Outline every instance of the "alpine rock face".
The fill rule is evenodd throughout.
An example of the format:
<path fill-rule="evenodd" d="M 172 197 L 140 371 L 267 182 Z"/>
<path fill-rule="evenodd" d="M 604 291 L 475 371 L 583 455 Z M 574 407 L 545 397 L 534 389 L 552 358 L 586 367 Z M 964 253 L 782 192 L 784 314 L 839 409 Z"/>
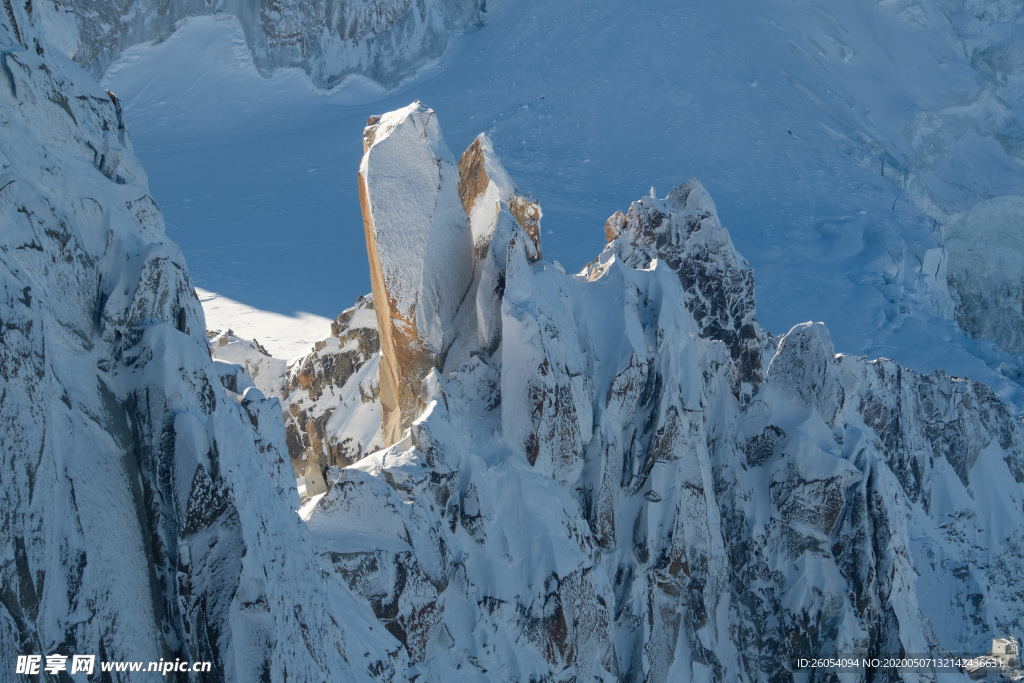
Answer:
<path fill-rule="evenodd" d="M 417 103 L 370 120 L 359 177 L 373 292 L 339 317 L 330 336 L 289 368 L 229 332 L 209 338 L 181 254 L 166 238 L 116 101 L 39 35 L 54 17 L 19 3 L 5 3 L 0 25 L 4 69 L 0 79 L 0 207 L 4 226 L 0 248 L 0 417 L 0 643 L 0 672 L 14 671 L 16 654 L 95 653 L 105 660 L 213 660 L 215 680 L 792 680 L 798 657 L 920 655 L 982 651 L 988 637 L 1022 633 L 1024 434 L 1019 420 L 984 386 L 938 372 L 922 376 L 888 361 L 836 355 L 824 325 L 806 322 L 775 338 L 756 321 L 753 271 L 735 249 L 711 199 L 698 180 L 638 201 L 606 222 L 607 247 L 576 276 L 541 258 L 540 204 L 515 186 L 484 135 L 457 160 L 444 143 L 435 113 Z M 300 509 L 293 469 L 303 477 L 308 500 Z M 898 680 L 901 674 L 887 669 L 871 680 Z M 902 672 L 903 680 L 932 680 L 933 675 Z"/>
<path fill-rule="evenodd" d="M 60 0 L 40 3 L 39 12 L 52 42 L 97 77 L 127 48 L 140 43 L 167 38 L 179 22 L 194 15 L 229 14 L 238 17 L 257 68 L 265 75 L 280 67 L 302 67 L 318 86 L 330 87 L 352 74 L 364 75 L 386 85 L 394 85 L 429 60 L 440 56 L 452 34 L 483 23 L 484 0 L 262 0 L 253 3 L 240 0 L 127 0 L 99 3 L 76 0 Z"/>

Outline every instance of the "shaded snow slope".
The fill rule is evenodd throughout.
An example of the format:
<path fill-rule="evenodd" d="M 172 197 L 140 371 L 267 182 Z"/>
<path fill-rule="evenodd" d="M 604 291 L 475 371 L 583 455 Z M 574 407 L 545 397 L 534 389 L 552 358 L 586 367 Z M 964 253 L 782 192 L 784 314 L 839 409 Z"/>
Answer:
<path fill-rule="evenodd" d="M 829 2 L 647 3 L 643 5 L 507 0 L 489 7 L 487 27 L 456 38 L 442 62 L 386 95 L 362 82 L 349 82 L 324 96 L 283 72 L 261 82 L 223 53 L 246 56 L 241 31 L 233 22 L 189 23 L 162 44 L 131 49 L 106 79 L 123 98 L 173 235 L 181 241 L 201 286 L 258 308 L 289 313 L 300 308 L 330 317 L 364 291 L 367 271 L 361 250 L 356 188 L 337 181 L 354 173 L 359 153 L 358 133 L 367 115 L 422 99 L 451 122 L 446 133 L 455 148 L 464 149 L 482 129 L 501 150 L 520 186 L 545 195 L 545 254 L 577 269 L 602 247 L 601 225 L 611 213 L 654 185 L 663 189 L 698 175 L 719 202 L 735 241 L 757 274 L 760 323 L 777 334 L 806 319 L 824 320 L 842 349 L 892 357 L 921 371 L 938 368 L 986 380 L 1008 398 L 1020 392 L 986 364 L 1012 374 L 1020 362 L 985 342 L 965 339 L 956 328 L 939 223 L 987 198 L 1017 192 L 1022 182 L 1020 160 L 1020 7 L 1014 3 Z"/>

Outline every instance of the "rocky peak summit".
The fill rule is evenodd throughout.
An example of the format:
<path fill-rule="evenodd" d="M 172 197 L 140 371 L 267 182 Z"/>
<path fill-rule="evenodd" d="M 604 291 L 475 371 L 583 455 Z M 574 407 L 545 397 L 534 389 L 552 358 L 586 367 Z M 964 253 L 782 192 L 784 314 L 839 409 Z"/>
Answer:
<path fill-rule="evenodd" d="M 679 186 L 662 199 L 647 197 L 633 203 L 627 213 L 617 212 L 608 219 L 605 228 L 608 244 L 602 257 L 590 270 L 598 271 L 610 255 L 614 255 L 631 268 L 647 268 L 657 258 L 677 273 L 684 290 L 686 306 L 699 326 L 701 337 L 723 340 L 737 366 L 735 388 L 738 394 L 741 382 L 755 389 L 762 380 L 762 351 L 764 335 L 757 323 L 754 302 L 754 274 L 748 263 L 735 249 L 727 230 L 721 225 L 714 202 L 699 180 L 693 179 Z"/>
<path fill-rule="evenodd" d="M 375 307 L 381 339 L 382 356 L 380 384 L 384 442 L 393 444 L 422 408 L 419 383 L 431 369 L 440 367 L 454 339 L 454 319 L 472 281 L 474 261 L 469 221 L 458 194 L 458 174 L 455 163 L 442 138 L 433 111 L 417 103 L 371 120 L 364 132 L 364 154 L 359 171 L 359 186 Z"/>
<path fill-rule="evenodd" d="M 360 195 L 375 306 L 381 338 L 382 358 L 380 377 L 383 439 L 389 444 L 397 441 L 424 407 L 419 385 L 432 369 L 441 369 L 458 331 L 457 315 L 475 281 L 479 295 L 470 298 L 480 311 L 468 315 L 482 320 L 481 340 L 495 335 L 485 319 L 497 313 L 487 309 L 496 302 L 492 291 L 503 288 L 501 273 L 487 267 L 488 251 L 496 234 L 501 236 L 503 250 L 516 228 L 504 224 L 511 219 L 525 237 L 522 245 L 531 261 L 540 257 L 540 207 L 534 198 L 519 192 L 498 160 L 487 137 L 480 135 L 456 164 L 443 140 L 433 111 L 416 102 L 407 107 L 369 120 L 364 133 L 364 153 L 359 172 Z M 501 255 L 494 267 L 502 271 L 505 257 Z"/>
<path fill-rule="evenodd" d="M 479 260 L 486 255 L 499 213 L 504 205 L 530 238 L 531 259 L 541 259 L 540 220 L 542 216 L 540 205 L 534 197 L 520 192 L 496 157 L 491 140 L 482 132 L 461 156 L 459 163 L 459 194 L 465 209 L 471 220 L 475 253 Z"/>

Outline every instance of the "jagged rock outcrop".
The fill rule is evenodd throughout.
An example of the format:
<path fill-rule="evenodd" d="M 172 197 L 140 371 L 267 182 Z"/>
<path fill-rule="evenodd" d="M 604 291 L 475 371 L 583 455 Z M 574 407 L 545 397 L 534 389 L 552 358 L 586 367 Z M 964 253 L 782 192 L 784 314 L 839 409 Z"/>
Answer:
<path fill-rule="evenodd" d="M 225 387 L 237 393 L 254 384 L 265 396 L 279 399 L 283 411 L 287 449 L 296 476 L 306 479 L 299 495 L 307 497 L 326 490 L 327 469 L 351 465 L 370 452 L 382 447 L 378 368 L 380 344 L 372 296 L 362 297 L 333 322 L 331 336 L 315 343 L 309 353 L 289 363 L 271 356 L 258 342 L 237 337 L 232 331 L 208 332 L 211 357 L 240 366 L 247 372 L 224 377 Z"/>
<path fill-rule="evenodd" d="M 285 426 L 289 451 L 298 472 L 314 463 L 320 469 L 349 466 L 381 446 L 378 367 L 380 346 L 371 296 L 363 296 L 351 308 L 342 313 L 332 325 L 332 336 L 315 344 L 311 353 L 298 360 L 289 367 L 285 380 L 284 394 Z"/>
<path fill-rule="evenodd" d="M 990 633 L 1015 633 L 1024 626 L 1013 583 L 1024 571 L 1016 551 L 1022 539 L 1024 433 L 1020 424 L 985 386 L 938 374 L 918 375 L 889 361 L 837 356 L 824 325 L 803 323 L 772 344 L 756 323 L 751 269 L 735 251 L 704 189 L 693 180 L 660 199 L 647 197 L 607 222 L 608 245 L 599 259 L 576 277 L 538 259 L 526 229 L 498 199 L 486 251 L 477 250 L 476 277 L 453 320 L 455 335 L 443 364 L 413 369 L 423 411 L 410 423 L 408 437 L 344 470 L 309 520 L 322 554 L 339 577 L 364 598 L 404 646 L 417 673 L 464 667 L 499 678 L 635 680 L 791 680 L 798 657 L 841 654 L 871 656 L 978 651 Z M 364 167 L 363 182 L 372 183 L 375 171 L 402 187 L 403 161 L 396 156 L 388 166 Z M 874 671 L 875 680 L 929 680 L 930 673 Z M 408 158 L 442 157 L 433 133 Z M 396 256 L 378 242 L 370 259 Z M 367 209 L 391 198 L 365 195 Z M 417 107 L 396 113 L 407 118 L 422 111 Z"/>
<path fill-rule="evenodd" d="M 655 259 L 663 260 L 678 276 L 682 284 L 687 308 L 698 325 L 701 337 L 724 341 L 738 369 L 734 390 L 739 394 L 741 382 L 750 386 L 745 390 L 756 389 L 762 378 L 761 352 L 763 336 L 756 320 L 754 304 L 754 276 L 749 264 L 735 251 L 727 230 L 722 227 L 713 201 L 699 181 L 691 180 L 672 191 L 663 201 L 651 196 L 634 202 L 627 213 L 617 212 L 606 221 L 605 232 L 609 245 L 608 253 L 613 253 L 631 268 L 645 268 Z M 600 265 L 594 265 L 594 273 L 600 272 Z"/>
<path fill-rule="evenodd" d="M 58 47 L 97 77 L 130 46 L 168 37 L 182 20 L 192 16 L 230 14 L 238 17 L 257 68 L 265 75 L 278 68 L 296 67 L 304 69 L 319 87 L 331 87 L 353 73 L 367 76 L 388 87 L 397 84 L 428 60 L 441 56 L 451 35 L 483 23 L 484 0 L 358 0 L 338 3 L 333 0 L 261 0 L 252 3 L 239 0 L 120 0 L 98 3 L 81 0 L 57 0 L 40 4 L 37 10 Z"/>
<path fill-rule="evenodd" d="M 94 654 L 102 661 L 212 661 L 210 680 L 321 680 L 379 675 L 404 669 L 404 653 L 390 636 L 367 631 L 376 624 L 370 608 L 341 584 L 325 576 L 293 511 L 298 505 L 277 400 L 264 398 L 241 367 L 210 360 L 202 312 L 179 250 L 165 237 L 162 220 L 131 149 L 118 101 L 48 44 L 37 28 L 39 5 L 7 2 L 0 18 L 0 371 L 0 639 L 0 671 L 14 676 L 17 655 Z"/>
<path fill-rule="evenodd" d="M 485 256 L 490 244 L 498 214 L 503 204 L 527 234 L 532 244 L 532 258 L 541 259 L 540 220 L 542 216 L 540 205 L 534 197 L 520 192 L 497 159 L 490 139 L 484 134 L 480 134 L 461 156 L 458 164 L 459 178 L 458 190 L 464 209 L 470 218 L 475 255 L 479 260 Z"/>

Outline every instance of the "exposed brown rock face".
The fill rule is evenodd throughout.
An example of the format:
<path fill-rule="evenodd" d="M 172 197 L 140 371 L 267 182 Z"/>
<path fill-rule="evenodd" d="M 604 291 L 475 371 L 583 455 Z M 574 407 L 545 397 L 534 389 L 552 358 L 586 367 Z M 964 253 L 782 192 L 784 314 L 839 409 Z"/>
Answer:
<path fill-rule="evenodd" d="M 484 193 L 490 181 L 486 173 L 484 154 L 483 154 L 479 136 L 466 150 L 460 158 L 458 167 L 460 179 L 459 184 L 459 194 L 468 215 L 478 197 Z"/>
<path fill-rule="evenodd" d="M 530 261 L 540 258 L 540 220 L 543 214 L 536 200 L 518 190 L 500 164 L 487 137 L 480 134 L 462 156 L 456 168 L 443 142 L 433 112 L 416 103 L 404 109 L 369 119 L 364 134 L 364 154 L 359 173 L 359 189 L 381 347 L 380 388 L 382 434 L 385 445 L 396 443 L 424 406 L 420 397 L 422 380 L 434 369 L 441 369 L 455 335 L 455 318 L 501 221 L 513 219 L 525 233 L 525 251 Z M 495 289 L 498 296 L 476 302 L 477 312 L 467 305 L 465 316 L 492 319 L 494 313 L 487 304 L 500 301 L 501 273 L 485 273 L 488 290 Z M 485 338 L 496 337 L 489 328 L 480 334 Z"/>
<path fill-rule="evenodd" d="M 485 134 L 480 134 L 461 156 L 458 167 L 459 175 L 459 195 L 466 212 L 471 219 L 475 250 L 477 258 L 484 258 L 489 245 L 500 203 L 506 204 L 509 212 L 526 232 L 533 244 L 535 252 L 534 259 L 541 259 L 540 220 L 542 216 L 540 205 L 534 197 L 520 192 L 497 160 L 492 144 Z"/>
<path fill-rule="evenodd" d="M 474 262 L 469 222 L 458 195 L 458 176 L 454 162 L 444 145 L 432 110 L 416 104 L 371 120 L 364 132 L 365 153 L 359 171 L 360 197 L 382 353 L 380 368 L 380 394 L 382 414 L 382 433 L 385 444 L 395 443 L 423 407 L 420 397 L 420 383 L 432 369 L 440 368 L 454 337 L 454 317 L 473 280 Z"/>
<path fill-rule="evenodd" d="M 289 453 L 297 475 L 305 475 L 307 479 L 307 495 L 311 495 L 309 467 L 314 464 L 318 472 L 330 466 L 342 467 L 350 465 L 364 456 L 371 445 L 380 446 L 371 430 L 359 430 L 356 425 L 369 419 L 370 413 L 374 414 L 372 421 L 377 422 L 375 402 L 379 393 L 376 364 L 380 343 L 374 320 L 373 301 L 370 296 L 363 296 L 332 323 L 332 336 L 317 343 L 311 353 L 297 361 L 288 368 L 282 391 L 286 434 Z M 337 421 L 340 416 L 353 425 L 346 429 Z"/>

